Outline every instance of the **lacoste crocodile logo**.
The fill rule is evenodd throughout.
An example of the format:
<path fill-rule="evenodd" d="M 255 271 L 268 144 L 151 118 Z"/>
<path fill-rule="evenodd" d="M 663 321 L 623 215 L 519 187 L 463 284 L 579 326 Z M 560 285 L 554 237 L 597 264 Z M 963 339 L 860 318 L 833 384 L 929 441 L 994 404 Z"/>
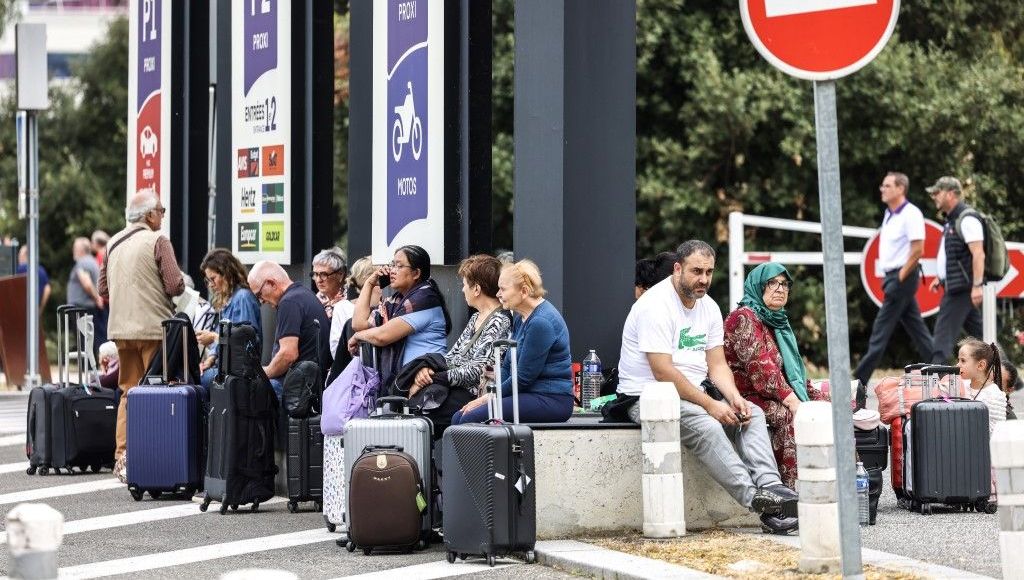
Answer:
<path fill-rule="evenodd" d="M 681 329 L 679 335 L 678 348 L 682 350 L 704 350 L 706 343 L 706 334 L 696 335 L 692 336 L 689 334 L 691 327 Z"/>

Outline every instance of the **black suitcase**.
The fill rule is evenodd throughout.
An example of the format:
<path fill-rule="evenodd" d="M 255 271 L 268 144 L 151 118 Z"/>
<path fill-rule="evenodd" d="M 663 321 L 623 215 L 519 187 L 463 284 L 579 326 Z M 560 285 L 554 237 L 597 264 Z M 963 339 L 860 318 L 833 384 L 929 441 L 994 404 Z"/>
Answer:
<path fill-rule="evenodd" d="M 274 479 L 278 470 L 274 455 L 274 444 L 277 432 L 279 402 L 266 376 L 252 378 L 232 375 L 232 367 L 237 355 L 231 353 L 233 328 L 229 321 L 221 321 L 219 343 L 220 353 L 217 379 L 211 384 L 208 423 L 207 466 L 205 480 L 206 498 L 199 508 L 205 512 L 212 501 L 220 501 L 220 514 L 225 514 L 229 506 L 235 510 L 242 504 L 252 504 L 251 511 L 257 511 L 260 503 L 274 497 Z"/>
<path fill-rule="evenodd" d="M 989 439 L 988 408 L 983 402 L 966 399 L 930 399 L 920 401 L 912 407 L 910 420 L 905 423 L 904 432 L 905 439 L 904 484 L 911 508 L 924 514 L 930 514 L 934 503 L 944 504 L 967 510 L 987 511 L 991 487 L 991 465 Z"/>
<path fill-rule="evenodd" d="M 495 341 L 496 358 L 500 356 L 500 346 L 509 346 L 513 392 L 514 424 L 505 424 L 502 420 L 501 399 L 493 384 L 487 388 L 492 395 L 488 414 L 498 422 L 483 424 L 465 424 L 448 427 L 442 436 L 441 487 L 443 505 L 445 546 L 449 563 L 469 555 L 483 555 L 490 566 L 494 566 L 496 557 L 525 552 L 527 563 L 535 562 L 536 524 L 536 507 L 533 434 L 531 428 L 518 424 L 518 391 L 515 341 Z M 501 384 L 499 359 L 495 367 L 497 385 Z"/>
<path fill-rule="evenodd" d="M 58 473 L 65 468 L 69 474 L 75 466 L 84 471 L 89 468 L 96 472 L 105 467 L 112 468 L 113 462 L 118 396 L 116 390 L 87 385 L 93 376 L 88 365 L 89 359 L 85 353 L 80 340 L 80 317 L 87 311 L 68 305 L 58 306 L 58 385 L 46 385 L 34 388 L 30 394 L 27 413 L 26 452 L 29 462 L 28 474 L 47 475 L 51 469 Z M 79 384 L 71 384 L 69 364 L 71 348 L 71 334 L 74 334 L 74 347 L 78 364 Z M 71 324 L 72 317 L 76 320 L 73 331 Z"/>
<path fill-rule="evenodd" d="M 297 511 L 299 502 L 313 502 L 315 511 L 322 511 L 323 488 L 324 440 L 320 425 L 320 415 L 306 418 L 288 418 L 287 447 L 286 463 L 288 492 L 288 510 L 293 513 Z"/>
<path fill-rule="evenodd" d="M 885 426 L 881 425 L 869 431 L 854 428 L 856 452 L 866 469 L 870 470 L 875 469 L 881 471 L 888 467 L 889 445 L 889 431 Z"/>

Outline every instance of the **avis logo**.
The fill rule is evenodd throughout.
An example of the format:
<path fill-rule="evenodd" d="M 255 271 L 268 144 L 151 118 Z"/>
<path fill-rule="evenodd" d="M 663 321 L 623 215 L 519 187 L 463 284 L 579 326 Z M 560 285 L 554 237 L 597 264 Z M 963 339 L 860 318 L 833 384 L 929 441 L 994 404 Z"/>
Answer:
<path fill-rule="evenodd" d="M 146 125 L 140 133 L 139 138 L 139 152 L 143 158 L 154 157 L 158 151 L 159 146 L 157 136 L 150 126 Z"/>
<path fill-rule="evenodd" d="M 238 251 L 243 252 L 255 252 L 259 250 L 258 238 L 259 230 L 259 223 L 238 223 Z"/>

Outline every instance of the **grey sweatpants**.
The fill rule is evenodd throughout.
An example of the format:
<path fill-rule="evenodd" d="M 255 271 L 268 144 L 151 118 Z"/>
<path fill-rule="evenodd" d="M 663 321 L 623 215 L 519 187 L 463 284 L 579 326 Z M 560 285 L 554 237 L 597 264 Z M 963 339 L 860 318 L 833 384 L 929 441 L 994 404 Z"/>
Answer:
<path fill-rule="evenodd" d="M 680 432 L 682 445 L 697 455 L 715 481 L 720 485 L 741 505 L 750 508 L 756 488 L 782 483 L 774 457 L 763 411 L 755 405 L 750 405 L 752 416 L 748 424 L 741 427 L 725 426 L 712 417 L 701 406 L 680 399 Z M 640 423 L 640 405 L 638 401 L 629 411 L 630 418 L 635 422 Z"/>

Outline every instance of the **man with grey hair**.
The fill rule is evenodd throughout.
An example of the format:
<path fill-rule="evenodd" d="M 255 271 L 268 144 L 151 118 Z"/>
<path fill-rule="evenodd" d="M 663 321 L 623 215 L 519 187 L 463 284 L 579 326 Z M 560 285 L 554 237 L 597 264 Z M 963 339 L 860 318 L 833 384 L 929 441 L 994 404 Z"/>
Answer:
<path fill-rule="evenodd" d="M 276 308 L 277 314 L 275 337 L 271 361 L 263 368 L 280 400 L 283 390 L 283 378 L 292 365 L 300 361 L 315 361 L 325 373 L 329 367 L 331 358 L 328 349 L 330 321 L 315 294 L 307 287 L 291 280 L 286 271 L 278 264 L 268 261 L 261 261 L 252 266 L 247 279 L 249 287 L 261 304 L 266 303 Z M 319 334 L 316 326 L 314 320 L 319 321 Z"/>
<path fill-rule="evenodd" d="M 153 191 L 142 191 L 133 195 L 126 210 L 127 226 L 111 238 L 100 276 L 99 293 L 109 304 L 108 336 L 117 346 L 120 364 L 118 385 L 125 394 L 140 382 L 152 358 L 159 348 L 163 334 L 161 322 L 173 316 L 174 308 L 171 299 L 184 291 L 184 282 L 170 241 L 159 232 L 165 209 Z M 125 481 L 126 417 L 126 397 L 122 397 L 118 411 L 116 434 L 115 473 L 121 481 Z"/>
<path fill-rule="evenodd" d="M 99 345 L 107 341 L 106 322 L 106 317 L 104 313 L 104 301 L 99 291 L 100 268 L 92 253 L 90 239 L 80 236 L 73 241 L 72 250 L 74 265 L 70 273 L 67 288 L 67 303 L 77 307 L 83 308 L 93 317 L 94 339 L 93 355 L 97 355 Z"/>
<path fill-rule="evenodd" d="M 736 387 L 725 357 L 723 316 L 720 308 L 707 293 L 715 267 L 715 250 L 701 240 L 691 240 L 679 245 L 672 275 L 651 287 L 633 304 L 624 326 L 619 363 L 619 395 L 638 398 L 629 411 L 630 419 L 639 423 L 639 396 L 646 383 L 671 382 L 679 395 L 681 442 L 699 458 L 711 475 L 738 503 L 760 514 L 764 532 L 788 535 L 797 529 L 797 494 L 783 485 L 774 456 L 763 411 L 743 398 Z M 707 391 L 706 379 L 710 379 L 720 395 Z"/>

